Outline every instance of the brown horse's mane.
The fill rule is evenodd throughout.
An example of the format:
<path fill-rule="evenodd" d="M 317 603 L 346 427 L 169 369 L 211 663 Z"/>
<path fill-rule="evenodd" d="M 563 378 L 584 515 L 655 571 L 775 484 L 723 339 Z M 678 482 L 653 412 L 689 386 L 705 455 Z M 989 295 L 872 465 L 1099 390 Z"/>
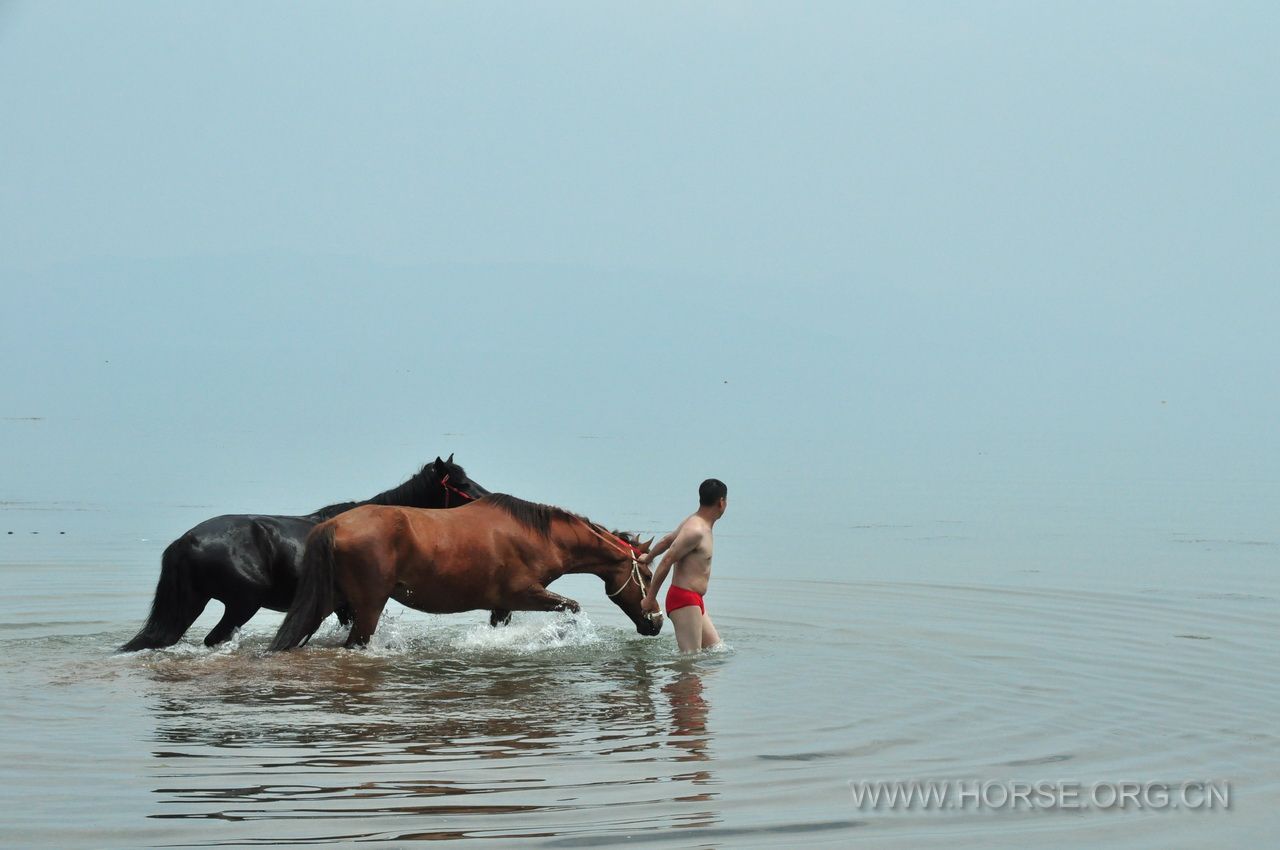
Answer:
<path fill-rule="evenodd" d="M 502 493 L 492 493 L 481 498 L 478 502 L 501 508 L 518 522 L 546 538 L 550 536 L 550 527 L 553 520 L 558 519 L 584 522 L 590 527 L 612 534 L 633 545 L 638 544 L 638 537 L 628 532 L 610 531 L 582 516 L 555 506 L 527 501 L 511 495 Z"/>

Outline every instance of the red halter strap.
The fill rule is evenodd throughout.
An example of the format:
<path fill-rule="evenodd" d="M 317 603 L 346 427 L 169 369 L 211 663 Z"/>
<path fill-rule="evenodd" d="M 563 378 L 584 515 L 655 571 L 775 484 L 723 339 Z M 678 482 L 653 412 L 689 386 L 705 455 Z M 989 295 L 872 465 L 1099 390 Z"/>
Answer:
<path fill-rule="evenodd" d="M 640 556 L 640 550 L 623 540 L 611 534 L 607 536 L 598 531 L 590 522 L 585 523 L 590 531 L 598 537 L 620 552 L 634 560 Z"/>
<path fill-rule="evenodd" d="M 449 491 L 451 491 L 464 499 L 468 501 L 475 501 L 475 498 L 449 483 L 450 474 L 446 474 L 438 483 L 445 489 L 445 508 L 449 507 Z"/>

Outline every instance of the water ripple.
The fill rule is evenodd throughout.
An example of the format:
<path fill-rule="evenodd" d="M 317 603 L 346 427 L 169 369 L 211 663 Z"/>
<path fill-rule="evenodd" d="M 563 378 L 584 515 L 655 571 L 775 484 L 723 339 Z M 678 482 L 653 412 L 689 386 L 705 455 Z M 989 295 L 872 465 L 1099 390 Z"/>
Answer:
<path fill-rule="evenodd" d="M 1231 778 L 1249 799 L 1278 789 L 1280 695 L 1274 598 L 882 582 L 826 584 L 739 581 L 717 585 L 717 620 L 733 647 L 690 660 L 675 655 L 670 637 L 641 639 L 606 605 L 582 615 L 517 615 L 511 626 L 492 630 L 482 618 L 392 613 L 368 651 L 344 651 L 342 630 L 330 625 L 303 651 L 267 655 L 271 623 L 255 626 L 213 651 L 194 643 L 124 657 L 110 652 L 130 631 L 126 622 L 97 633 L 7 638 L 0 664 L 9 685 L 30 698 L 4 702 L 3 727 L 28 730 L 2 744 L 9 764 L 24 763 L 9 834 L 55 845 L 153 846 L 312 845 L 449 839 L 569 847 L 629 843 L 725 846 L 748 844 L 845 844 L 870 834 L 894 846 L 913 846 L 951 823 L 957 844 L 973 822 L 967 816 L 858 811 L 847 796 L 849 780 L 908 778 Z M 983 820 L 980 843 L 1019 846 L 1027 841 L 1026 818 L 1012 812 Z M 1088 834 L 1095 821 L 1050 814 L 1036 827 L 1060 844 Z M 94 811 L 88 820 L 43 804 L 53 788 L 103 788 L 76 805 Z M 1168 815 L 1147 834 L 1180 837 L 1188 819 Z"/>

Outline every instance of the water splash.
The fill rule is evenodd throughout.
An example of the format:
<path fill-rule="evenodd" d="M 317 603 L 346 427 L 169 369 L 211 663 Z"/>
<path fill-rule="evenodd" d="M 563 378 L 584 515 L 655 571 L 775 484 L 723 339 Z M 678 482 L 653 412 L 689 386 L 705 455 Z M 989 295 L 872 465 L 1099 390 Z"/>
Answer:
<path fill-rule="evenodd" d="M 529 654 L 556 648 L 590 646 L 602 643 L 603 639 L 594 623 L 584 614 L 571 614 L 566 612 L 552 615 L 531 615 L 525 618 L 515 619 L 507 626 L 493 628 L 486 624 L 475 626 L 466 631 L 454 644 L 459 649 L 510 651 L 522 654 Z"/>
<path fill-rule="evenodd" d="M 561 648 L 602 644 L 603 638 L 596 626 L 585 614 L 532 613 L 517 614 L 509 625 L 494 627 L 489 625 L 486 614 L 482 621 L 466 623 L 436 621 L 425 623 L 415 618 L 405 621 L 397 614 L 383 617 L 367 651 L 386 656 L 427 652 L 443 655 L 462 655 L 498 653 L 525 655 Z"/>

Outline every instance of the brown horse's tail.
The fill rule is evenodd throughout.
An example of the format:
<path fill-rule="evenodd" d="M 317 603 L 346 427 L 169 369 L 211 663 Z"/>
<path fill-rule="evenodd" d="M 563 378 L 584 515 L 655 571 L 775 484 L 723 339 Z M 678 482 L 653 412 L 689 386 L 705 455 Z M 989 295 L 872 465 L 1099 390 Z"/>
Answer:
<path fill-rule="evenodd" d="M 135 636 L 119 648 L 120 653 L 167 647 L 177 642 L 202 612 L 209 598 L 195 588 L 191 556 L 192 542 L 188 534 L 168 545 L 163 553 L 161 571 L 147 621 Z"/>
<path fill-rule="evenodd" d="M 334 577 L 334 549 L 335 525 L 332 521 L 323 523 L 312 531 L 307 540 L 302 558 L 300 578 L 293 601 L 268 651 L 281 651 L 304 645 L 319 627 L 327 616 L 335 610 L 336 596 Z"/>

